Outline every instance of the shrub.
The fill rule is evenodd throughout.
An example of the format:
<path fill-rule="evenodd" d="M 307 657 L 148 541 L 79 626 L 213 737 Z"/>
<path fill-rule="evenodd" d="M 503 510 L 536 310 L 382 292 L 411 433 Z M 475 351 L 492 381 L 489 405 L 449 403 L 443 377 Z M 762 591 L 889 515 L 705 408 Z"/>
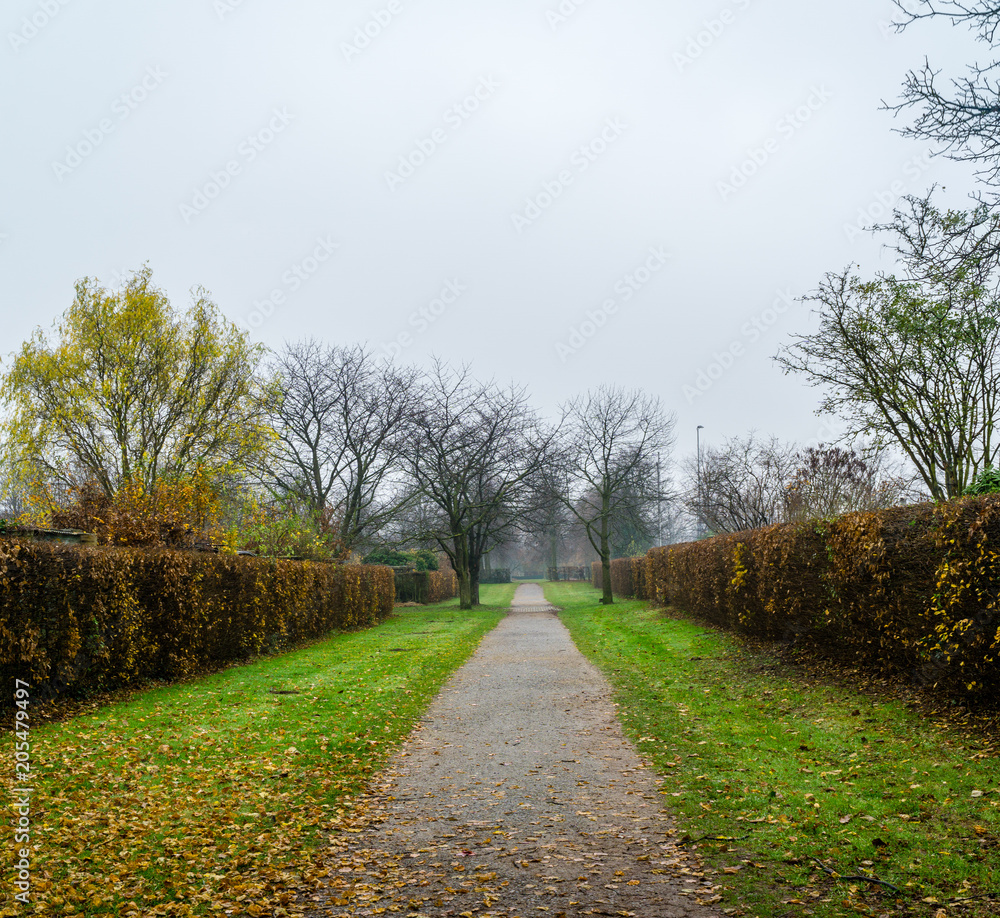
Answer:
<path fill-rule="evenodd" d="M 428 603 L 432 604 L 455 598 L 458 594 L 459 585 L 457 576 L 453 570 L 449 568 L 444 570 L 432 571 L 428 572 Z"/>
<path fill-rule="evenodd" d="M 956 695 L 990 697 L 1000 686 L 1000 497 L 985 495 L 938 504 L 922 504 L 867 513 L 850 513 L 830 521 L 784 524 L 649 551 L 646 560 L 645 598 L 672 605 L 720 626 L 763 637 L 805 642 L 828 656 L 845 658 L 879 670 L 897 672 Z M 621 578 L 637 576 L 634 569 L 626 574 L 623 562 L 616 562 Z"/>
<path fill-rule="evenodd" d="M 148 491 L 138 479 L 125 482 L 111 498 L 96 481 L 90 481 L 72 491 L 72 501 L 68 507 L 52 510 L 51 525 L 58 529 L 75 529 L 96 534 L 101 545 L 189 547 L 199 541 L 215 541 L 219 536 L 220 499 L 208 476 L 197 473 L 187 478 L 174 481 L 159 480 Z"/>
<path fill-rule="evenodd" d="M 263 503 L 252 497 L 245 500 L 241 509 L 242 518 L 238 530 L 230 533 L 226 541 L 265 557 L 320 561 L 345 561 L 347 553 L 338 535 L 337 522 L 328 510 L 315 519 L 309 510 L 293 497 L 286 496 L 269 503 Z"/>
<path fill-rule="evenodd" d="M 611 561 L 611 581 L 613 596 L 631 599 L 638 599 L 645 598 L 646 565 L 643 557 L 615 559 Z M 599 573 L 598 578 L 603 582 L 603 577 Z"/>
<path fill-rule="evenodd" d="M 963 493 L 966 495 L 971 495 L 995 493 L 1000 493 L 1000 470 L 994 468 L 990 465 L 988 465 L 978 473 L 973 480 L 966 488 Z"/>
<path fill-rule="evenodd" d="M 29 681 L 40 699 L 63 693 L 115 688 L 145 679 L 173 680 L 206 666 L 240 660 L 319 637 L 335 629 L 351 629 L 375 624 L 391 614 L 393 598 L 392 571 L 387 568 L 284 561 L 161 549 L 75 548 L 49 543 L 1 539 L 0 544 L 0 675 Z"/>
<path fill-rule="evenodd" d="M 362 564 L 378 564 L 396 567 L 410 567 L 418 571 L 436 571 L 440 568 L 437 555 L 428 549 L 411 550 L 403 551 L 384 547 L 373 550 L 362 559 Z"/>

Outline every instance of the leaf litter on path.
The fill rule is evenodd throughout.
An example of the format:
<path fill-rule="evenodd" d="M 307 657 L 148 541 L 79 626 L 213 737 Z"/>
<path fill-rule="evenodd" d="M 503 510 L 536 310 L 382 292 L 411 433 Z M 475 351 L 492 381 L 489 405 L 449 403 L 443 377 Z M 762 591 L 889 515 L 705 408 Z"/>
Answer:
<path fill-rule="evenodd" d="M 311 895 L 310 916 L 382 915 L 437 916 L 613 915 L 714 917 L 718 891 L 691 851 L 681 848 L 654 778 L 621 733 L 605 678 L 578 652 L 551 610 L 531 606 L 513 611 L 482 643 L 478 652 L 448 684 L 386 772 L 362 801 L 325 856 L 326 885 Z"/>

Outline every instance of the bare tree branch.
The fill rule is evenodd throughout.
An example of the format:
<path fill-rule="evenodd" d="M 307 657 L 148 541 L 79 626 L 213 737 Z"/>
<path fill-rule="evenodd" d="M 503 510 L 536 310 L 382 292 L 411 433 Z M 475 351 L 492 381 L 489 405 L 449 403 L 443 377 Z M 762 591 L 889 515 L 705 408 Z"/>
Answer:
<path fill-rule="evenodd" d="M 604 569 L 602 602 L 612 604 L 610 567 L 613 525 L 639 503 L 662 500 L 664 496 L 657 487 L 655 472 L 657 454 L 669 454 L 674 442 L 675 417 L 665 415 L 658 400 L 640 391 L 603 386 L 569 402 L 563 409 L 565 429 L 561 445 L 562 458 L 571 486 L 563 499 L 566 507 L 583 525 Z"/>

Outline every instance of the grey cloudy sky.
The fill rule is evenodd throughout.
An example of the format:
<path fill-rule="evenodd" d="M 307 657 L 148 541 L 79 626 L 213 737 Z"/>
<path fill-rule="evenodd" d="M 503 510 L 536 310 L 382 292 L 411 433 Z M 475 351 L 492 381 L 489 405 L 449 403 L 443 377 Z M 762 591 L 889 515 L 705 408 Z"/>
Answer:
<path fill-rule="evenodd" d="M 205 286 L 224 313 L 270 347 L 308 335 L 336 343 L 361 341 L 410 362 L 470 360 L 478 376 L 523 382 L 543 411 L 600 382 L 644 387 L 678 414 L 679 453 L 691 452 L 698 423 L 708 444 L 753 428 L 804 444 L 821 436 L 816 392 L 781 374 L 770 358 L 790 333 L 810 328 L 808 308 L 790 301 L 816 287 L 824 272 L 858 261 L 868 272 L 884 265 L 879 242 L 857 231 L 897 197 L 942 181 L 958 205 L 973 187 L 968 171 L 897 135 L 879 101 L 896 99 L 905 71 L 929 58 L 956 73 L 980 51 L 967 32 L 931 22 L 894 34 L 890 0 L 694 0 L 682 3 L 647 0 L 346 0 L 342 2 L 239 0 L 10 0 L 0 15 L 0 109 L 5 132 L 0 158 L 0 352 L 6 356 L 38 325 L 48 328 L 71 301 L 74 280 L 89 275 L 111 285 L 146 261 L 176 306 L 187 306 L 191 287 Z"/>

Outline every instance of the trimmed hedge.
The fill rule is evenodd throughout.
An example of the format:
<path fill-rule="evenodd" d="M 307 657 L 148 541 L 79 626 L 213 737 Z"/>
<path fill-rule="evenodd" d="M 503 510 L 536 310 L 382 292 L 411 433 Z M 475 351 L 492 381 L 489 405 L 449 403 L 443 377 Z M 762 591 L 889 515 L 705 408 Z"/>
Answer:
<path fill-rule="evenodd" d="M 371 626 L 385 619 L 392 611 L 394 588 L 392 571 L 386 567 L 298 562 L 171 550 L 112 548 L 74 548 L 51 543 L 0 539 L 0 675 L 10 684 L 15 677 L 31 683 L 34 696 L 42 700 L 69 691 L 116 688 L 148 678 L 175 680 L 208 665 L 240 660 L 293 645 L 335 630 Z"/>
<path fill-rule="evenodd" d="M 586 581 L 589 575 L 592 581 L 593 579 L 592 567 L 590 576 L 585 566 L 564 566 L 560 567 L 547 567 L 545 579 L 555 582 L 577 582 Z M 530 576 L 526 574 L 526 579 L 541 579 Z"/>
<path fill-rule="evenodd" d="M 435 604 L 456 597 L 458 593 L 458 577 L 451 568 L 443 570 L 431 571 L 393 569 L 395 602 L 400 603 Z"/>
<path fill-rule="evenodd" d="M 611 560 L 611 583 L 613 596 L 630 599 L 648 599 L 646 586 L 647 576 L 647 559 L 643 557 L 629 558 L 615 559 Z M 603 590 L 603 570 L 601 562 L 593 562 L 591 569 L 591 582 L 594 589 Z"/>
<path fill-rule="evenodd" d="M 614 595 L 631 599 L 643 599 L 646 595 L 646 561 L 644 557 L 614 559 L 611 563 L 611 575 L 612 591 Z"/>
<path fill-rule="evenodd" d="M 429 572 L 428 593 L 427 604 L 433 604 L 457 597 L 459 588 L 457 575 L 451 568 Z"/>
<path fill-rule="evenodd" d="M 848 659 L 877 670 L 897 672 L 955 695 L 993 697 L 1000 686 L 1000 495 L 981 495 L 939 504 L 922 504 L 870 513 L 851 513 L 833 520 L 783 524 L 649 551 L 645 565 L 645 598 L 671 605 L 723 627 L 767 638 L 804 641 L 829 656 Z"/>

